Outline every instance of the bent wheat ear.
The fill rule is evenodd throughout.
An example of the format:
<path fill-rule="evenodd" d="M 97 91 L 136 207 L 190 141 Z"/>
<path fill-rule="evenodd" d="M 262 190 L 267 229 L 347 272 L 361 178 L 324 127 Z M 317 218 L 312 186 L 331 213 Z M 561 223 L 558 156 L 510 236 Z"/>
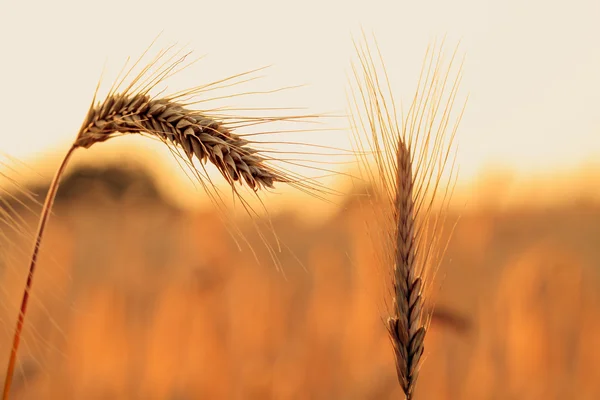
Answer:
<path fill-rule="evenodd" d="M 387 328 L 394 352 L 398 380 L 407 399 L 412 399 L 424 350 L 424 339 L 428 328 L 430 315 L 425 314 L 424 300 L 427 286 L 431 281 L 445 249 L 440 242 L 442 228 L 455 177 L 451 149 L 462 110 L 452 126 L 453 106 L 461 76 L 460 68 L 453 81 L 450 77 L 456 51 L 448 64 L 444 64 L 441 50 L 428 49 L 417 89 L 406 115 L 399 120 L 385 69 L 378 49 L 379 64 L 375 64 L 370 47 L 366 44 L 356 46 L 359 65 L 353 65 L 355 84 L 351 100 L 351 119 L 361 160 L 360 167 L 364 179 L 375 184 L 368 189 L 369 201 L 377 204 L 370 210 L 381 210 L 375 219 L 376 225 L 371 227 L 371 236 L 383 250 L 382 264 L 391 271 L 390 297 L 392 301 L 387 322 Z M 439 191 L 443 191 L 439 205 L 440 212 L 433 213 L 434 203 Z M 445 170 L 449 165 L 449 179 L 445 189 L 440 184 Z"/>
<path fill-rule="evenodd" d="M 96 103 L 97 90 L 88 113 L 72 146 L 68 151 L 52 181 L 41 214 L 17 323 L 3 391 L 3 399 L 8 399 L 22 330 L 38 256 L 43 236 L 60 180 L 74 151 L 80 148 L 87 148 L 118 135 L 137 133 L 161 140 L 168 145 L 184 152 L 189 160 L 190 166 L 209 196 L 214 200 L 214 184 L 193 167 L 194 158 L 204 163 L 210 161 L 223 176 L 249 213 L 253 210 L 233 186 L 237 181 L 255 192 L 261 189 L 270 188 L 277 182 L 283 182 L 305 191 L 325 191 L 319 184 L 280 168 L 269 165 L 270 161 L 286 161 L 280 157 L 270 158 L 251 142 L 232 132 L 234 126 L 255 125 L 277 121 L 304 119 L 312 116 L 271 117 L 223 117 L 223 121 L 188 107 L 196 96 L 215 89 L 236 85 L 235 79 L 248 74 L 244 73 L 216 82 L 182 91 L 169 96 L 153 97 L 149 94 L 158 84 L 189 65 L 180 67 L 186 56 L 168 56 L 168 50 L 159 52 L 158 56 L 136 76 L 125 89 L 119 90 L 122 84 L 146 53 L 132 66 L 122 79 L 117 79 L 103 102 Z"/>
<path fill-rule="evenodd" d="M 113 134 L 142 133 L 153 135 L 184 150 L 190 161 L 194 157 L 204 163 L 207 159 L 212 162 L 230 184 L 240 181 L 244 182 L 252 189 L 256 190 L 262 187 L 272 188 L 274 182 L 284 182 L 288 180 L 284 175 L 265 165 L 264 160 L 256 151 L 248 146 L 248 141 L 233 133 L 219 122 L 196 111 L 191 110 L 169 99 L 153 99 L 142 93 L 133 95 L 121 94 L 110 95 L 103 103 L 91 108 L 75 142 L 75 146 L 89 148 L 94 144 L 109 139 Z"/>

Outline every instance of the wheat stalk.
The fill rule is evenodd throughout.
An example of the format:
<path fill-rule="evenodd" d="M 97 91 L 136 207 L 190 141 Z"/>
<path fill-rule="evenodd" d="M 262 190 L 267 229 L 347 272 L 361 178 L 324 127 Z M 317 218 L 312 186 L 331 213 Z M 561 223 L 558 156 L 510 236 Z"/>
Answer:
<path fill-rule="evenodd" d="M 89 147 L 118 135 L 131 134 L 142 134 L 162 141 L 177 153 L 182 149 L 189 161 L 189 165 L 205 189 L 215 188 L 209 178 L 204 178 L 199 170 L 193 167 L 193 158 L 197 159 L 202 165 L 208 161 L 215 166 L 244 205 L 247 211 L 251 210 L 233 184 L 238 183 L 256 192 L 262 189 L 272 188 L 275 182 L 283 182 L 306 191 L 323 191 L 319 184 L 301 177 L 282 168 L 277 168 L 269 164 L 275 159 L 262 155 L 266 152 L 254 146 L 252 142 L 235 133 L 230 126 L 253 125 L 275 121 L 304 118 L 312 116 L 286 117 L 243 117 L 239 120 L 226 117 L 220 119 L 191 108 L 193 98 L 207 90 L 212 90 L 221 83 L 246 74 L 241 74 L 227 79 L 158 98 L 150 96 L 150 91 L 167 78 L 184 68 L 176 70 L 189 54 L 179 57 L 165 59 L 167 52 L 160 52 L 158 56 L 135 77 L 126 89 L 118 90 L 131 71 L 140 62 L 141 57 L 121 80 L 116 80 L 104 101 L 96 103 L 97 87 L 92 104 L 75 140 L 62 161 L 52 181 L 42 209 L 17 322 L 3 390 L 3 400 L 8 399 L 22 331 L 38 257 L 45 229 L 62 176 L 75 150 Z M 156 71 L 151 71 L 159 62 L 163 62 Z M 275 160 L 283 160 L 279 155 Z"/>
<path fill-rule="evenodd" d="M 426 289 L 431 281 L 445 249 L 439 244 L 445 215 L 442 211 L 433 217 L 433 206 L 445 168 L 451 164 L 449 183 L 445 189 L 439 205 L 442 210 L 446 208 L 453 189 L 454 166 L 450 151 L 462 111 L 448 133 L 454 102 L 461 76 L 460 71 L 450 86 L 449 77 L 456 51 L 444 73 L 441 50 L 428 49 L 417 90 L 407 114 L 399 122 L 386 71 L 378 48 L 381 66 L 376 65 L 368 44 L 356 46 L 360 66 L 352 65 L 357 88 L 352 92 L 351 115 L 357 145 L 361 155 L 361 172 L 365 178 L 380 185 L 369 191 L 372 210 L 382 210 L 377 216 L 371 235 L 384 249 L 382 264 L 391 269 L 391 305 L 386 325 L 392 345 L 398 380 L 407 400 L 413 398 L 424 349 L 424 340 L 432 314 L 426 314 L 424 304 Z M 444 94 L 449 85 L 450 91 L 446 99 Z M 381 79 L 377 69 L 383 70 Z M 374 155 L 374 161 L 369 158 L 369 154 Z"/>

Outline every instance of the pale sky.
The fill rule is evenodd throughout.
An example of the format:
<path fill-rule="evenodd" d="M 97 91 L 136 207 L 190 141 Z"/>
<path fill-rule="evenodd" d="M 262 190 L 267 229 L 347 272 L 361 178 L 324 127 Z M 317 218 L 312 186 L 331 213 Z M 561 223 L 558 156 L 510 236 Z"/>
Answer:
<path fill-rule="evenodd" d="M 425 49 L 436 38 L 445 36 L 451 48 L 460 40 L 460 51 L 466 55 L 462 93 L 471 95 L 458 135 L 461 178 L 468 181 L 486 166 L 498 164 L 509 166 L 525 175 L 572 168 L 600 156 L 600 31 L 600 1 L 446 1 L 332 1 L 310 0 L 289 2 L 278 0 L 228 1 L 51 1 L 4 1 L 0 2 L 0 112 L 1 128 L 0 150 L 33 165 L 38 157 L 65 150 L 79 128 L 104 64 L 109 77 L 114 77 L 127 56 L 138 56 L 161 30 L 161 44 L 177 43 L 194 50 L 196 55 L 207 55 L 191 72 L 183 72 L 184 85 L 192 86 L 266 65 L 273 65 L 260 84 L 267 88 L 301 84 L 308 86 L 258 100 L 240 100 L 235 104 L 251 107 L 259 104 L 308 107 L 311 112 L 343 112 L 346 108 L 347 78 L 354 53 L 352 37 L 359 37 L 361 28 L 375 33 L 392 79 L 395 98 L 408 100 L 414 90 Z M 307 136 L 307 141 L 348 148 L 344 134 L 324 132 Z"/>

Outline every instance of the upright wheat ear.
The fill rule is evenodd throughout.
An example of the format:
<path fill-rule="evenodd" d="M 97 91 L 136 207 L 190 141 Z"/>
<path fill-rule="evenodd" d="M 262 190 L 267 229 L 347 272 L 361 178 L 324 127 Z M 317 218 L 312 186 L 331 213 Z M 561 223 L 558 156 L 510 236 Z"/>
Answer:
<path fill-rule="evenodd" d="M 403 142 L 398 142 L 397 159 L 396 196 L 394 212 L 394 218 L 396 222 L 396 261 L 394 267 L 394 295 L 393 300 L 394 306 L 393 315 L 388 318 L 388 329 L 394 348 L 398 377 L 407 398 L 411 397 L 416 380 L 418 364 L 424 349 L 425 327 L 423 321 L 423 278 L 417 272 L 415 264 L 415 227 L 412 172 L 410 153 Z"/>
<path fill-rule="evenodd" d="M 201 86 L 171 95 L 158 98 L 150 96 L 149 91 L 172 74 L 176 67 L 184 60 L 185 56 L 165 59 L 167 52 L 160 52 L 156 59 L 142 70 L 125 90 L 119 91 L 121 85 L 132 69 L 120 81 L 116 81 L 103 102 L 96 103 L 96 95 L 76 139 L 57 170 L 49 189 L 41 214 L 16 328 L 4 386 L 3 399 L 7 399 L 9 395 L 21 334 L 42 239 L 61 177 L 74 151 L 79 148 L 87 148 L 117 135 L 130 134 L 142 134 L 162 141 L 176 151 L 182 150 L 190 161 L 189 165 L 207 191 L 211 189 L 212 182 L 192 166 L 192 161 L 194 157 L 203 164 L 209 161 L 216 166 L 240 200 L 245 201 L 233 185 L 237 182 L 255 191 L 266 188 L 272 188 L 275 182 L 283 182 L 304 190 L 321 190 L 318 183 L 306 181 L 290 172 L 269 165 L 270 160 L 283 161 L 279 152 L 275 159 L 260 155 L 266 152 L 252 146 L 252 142 L 233 132 L 233 127 L 239 125 L 256 125 L 273 121 L 292 120 L 311 116 L 267 117 L 241 117 L 237 119 L 230 117 L 220 120 L 201 111 L 191 109 L 185 102 L 206 91 L 214 89 L 224 82 L 233 80 L 248 73 L 227 78 L 221 81 Z M 214 199 L 215 195 L 208 193 Z M 244 207 L 249 210 L 245 202 Z"/>
<path fill-rule="evenodd" d="M 452 144 L 462 113 L 457 117 L 449 135 L 447 132 L 460 79 L 460 70 L 450 87 L 449 94 L 445 95 L 454 55 L 444 73 L 441 50 L 436 54 L 435 47 L 427 53 L 418 87 L 409 110 L 399 124 L 385 69 L 382 62 L 379 66 L 385 79 L 380 79 L 368 45 L 357 46 L 359 66 L 353 68 L 357 85 L 352 94 L 352 120 L 361 161 L 361 171 L 365 179 L 378 185 L 369 190 L 370 200 L 375 206 L 370 209 L 380 210 L 370 236 L 384 248 L 382 264 L 391 270 L 390 288 L 392 304 L 387 322 L 387 328 L 394 352 L 398 380 L 407 399 L 412 400 L 424 349 L 424 341 L 430 316 L 425 315 L 424 301 L 426 285 L 431 283 L 433 273 L 437 267 L 445 249 L 440 244 L 440 234 L 445 218 L 444 212 L 451 194 L 454 165 L 450 156 Z M 450 164 L 449 182 L 438 205 L 441 211 L 434 216 L 433 207 L 445 167 Z"/>

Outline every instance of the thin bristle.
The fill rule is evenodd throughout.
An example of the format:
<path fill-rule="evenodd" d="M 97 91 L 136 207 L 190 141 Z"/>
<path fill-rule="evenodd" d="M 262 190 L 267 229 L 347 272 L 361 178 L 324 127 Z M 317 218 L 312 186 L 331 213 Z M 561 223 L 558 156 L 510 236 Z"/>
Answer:
<path fill-rule="evenodd" d="M 358 66 L 353 66 L 356 90 L 352 91 L 351 114 L 357 147 L 360 152 L 361 170 L 364 180 L 378 185 L 369 189 L 370 209 L 379 214 L 371 235 L 383 249 L 382 264 L 391 271 L 391 305 L 387 321 L 387 328 L 393 348 L 398 380 L 407 399 L 412 399 L 424 350 L 424 341 L 428 326 L 429 317 L 425 309 L 425 293 L 441 260 L 445 247 L 439 244 L 445 215 L 443 211 L 451 197 L 454 168 L 451 149 L 461 113 L 452 127 L 450 123 L 460 78 L 460 70 L 451 86 L 447 84 L 456 52 L 452 56 L 449 65 L 444 69 L 442 49 L 428 48 L 415 94 L 408 111 L 399 122 L 386 70 L 378 46 L 376 52 L 380 65 L 376 64 L 367 43 L 355 46 L 358 54 Z M 444 190 L 438 215 L 434 216 L 433 205 L 440 187 L 442 175 L 451 164 L 449 184 Z M 448 85 L 452 89 L 445 95 Z M 368 154 L 375 154 L 372 161 Z"/>

